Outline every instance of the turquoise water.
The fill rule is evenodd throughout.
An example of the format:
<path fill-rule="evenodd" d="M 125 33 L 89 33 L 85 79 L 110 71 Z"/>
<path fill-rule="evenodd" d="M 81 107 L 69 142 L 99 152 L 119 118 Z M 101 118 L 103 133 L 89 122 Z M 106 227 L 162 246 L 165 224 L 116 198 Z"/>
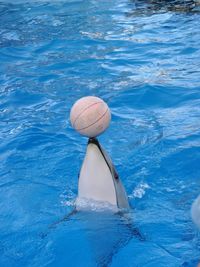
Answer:
<path fill-rule="evenodd" d="M 199 194 L 200 182 L 200 21 L 199 7 L 191 1 L 138 1 L 120 0 L 56 1 L 0 1 L 0 187 L 0 267 L 28 266 L 33 267 L 51 266 L 56 267 L 102 267 L 111 266 L 142 267 L 183 266 L 196 267 L 200 259 L 200 238 L 199 233 L 191 221 L 190 212 L 191 204 Z M 68 118 L 71 106 L 79 98 L 86 95 L 95 95 L 103 98 L 112 109 L 112 122 L 110 128 L 98 139 L 111 156 L 127 191 L 132 209 L 128 215 L 132 223 L 132 228 L 124 218 L 106 211 L 100 210 L 76 214 L 67 220 L 61 220 L 72 211 L 77 193 L 78 173 L 86 150 L 87 139 L 79 136 L 70 126 Z M 142 236 L 140 237 L 133 229 L 138 229 Z"/>

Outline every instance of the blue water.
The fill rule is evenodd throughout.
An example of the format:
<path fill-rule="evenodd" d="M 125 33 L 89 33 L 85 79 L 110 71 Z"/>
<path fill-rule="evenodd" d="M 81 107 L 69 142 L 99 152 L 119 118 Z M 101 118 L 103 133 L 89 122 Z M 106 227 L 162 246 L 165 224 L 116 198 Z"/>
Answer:
<path fill-rule="evenodd" d="M 198 231 L 191 221 L 190 211 L 191 205 L 200 192 L 200 19 L 199 7 L 191 1 L 133 1 L 129 0 L 35 1 L 0 1 L 0 179 L 0 267 L 41 267 L 45 266 L 60 267 L 156 267 L 165 267 L 196 267 L 200 259 L 200 237 Z M 111 156 L 127 191 L 132 209 L 128 216 L 134 228 L 139 230 L 143 238 L 132 232 L 126 220 L 107 211 L 94 211 L 76 214 L 67 220 L 61 220 L 72 211 L 77 193 L 78 173 L 86 150 L 87 139 L 78 135 L 71 127 L 68 119 L 71 106 L 77 99 L 87 95 L 95 95 L 101 97 L 108 103 L 112 112 L 112 122 L 109 129 L 98 139 Z"/>

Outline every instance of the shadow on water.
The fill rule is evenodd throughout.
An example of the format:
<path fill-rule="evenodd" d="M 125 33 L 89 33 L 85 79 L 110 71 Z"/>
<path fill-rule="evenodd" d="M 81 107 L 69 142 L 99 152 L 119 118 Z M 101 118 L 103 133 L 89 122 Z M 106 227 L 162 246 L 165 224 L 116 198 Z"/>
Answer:
<path fill-rule="evenodd" d="M 143 15 L 158 13 L 166 12 L 189 13 L 199 13 L 200 11 L 200 0 L 140 0 L 131 0 L 131 1 L 134 5 L 134 9 L 127 15 L 129 16 L 138 15 L 145 14 Z"/>
<path fill-rule="evenodd" d="M 105 212 L 101 213 L 97 212 L 83 212 L 78 215 L 84 223 L 85 222 L 86 227 L 87 231 L 87 238 L 91 248 L 91 252 L 93 256 L 95 262 L 98 267 L 105 267 L 110 266 L 113 258 L 119 251 L 121 249 L 129 243 L 129 241 L 133 238 L 139 239 L 140 241 L 144 241 L 143 237 L 142 237 L 137 229 L 133 227 L 130 220 L 124 216 L 122 216 L 119 214 L 113 214 L 109 212 Z"/>
<path fill-rule="evenodd" d="M 51 240 L 51 248 L 55 251 L 60 251 L 64 250 L 68 252 L 66 256 L 66 254 L 59 253 L 59 259 L 55 257 L 49 266 L 53 267 L 55 263 L 59 266 L 64 265 L 71 261 L 73 259 L 74 266 L 79 266 L 80 261 L 79 256 L 77 259 L 77 244 L 83 238 L 88 246 L 91 257 L 90 261 L 94 262 L 88 265 L 88 260 L 85 259 L 85 253 L 81 256 L 80 250 L 79 252 L 83 262 L 83 266 L 91 266 L 95 263 L 95 266 L 100 267 L 108 267 L 112 262 L 114 256 L 133 239 L 137 242 L 141 242 L 145 241 L 145 237 L 140 232 L 133 224 L 131 213 L 118 212 L 114 213 L 108 210 L 96 211 L 73 211 L 61 220 L 55 223 L 50 226 L 47 233 L 41 235 L 42 240 L 43 238 Z M 73 239 L 66 238 L 68 232 L 70 228 L 74 232 Z M 76 229 L 81 229 L 76 237 Z M 82 248 L 87 245 L 81 245 Z M 60 239 L 56 239 L 58 235 Z"/>

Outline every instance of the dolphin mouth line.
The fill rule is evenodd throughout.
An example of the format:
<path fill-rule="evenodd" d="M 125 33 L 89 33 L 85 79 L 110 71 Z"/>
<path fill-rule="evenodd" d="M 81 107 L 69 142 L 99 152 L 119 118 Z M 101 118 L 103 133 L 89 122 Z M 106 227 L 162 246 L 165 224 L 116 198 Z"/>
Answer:
<path fill-rule="evenodd" d="M 94 138 L 89 138 L 88 143 L 89 144 L 91 143 L 96 145 L 99 149 L 109 169 L 111 173 L 114 172 L 114 178 L 117 179 L 120 177 L 118 175 L 114 168 L 111 168 L 111 167 L 103 151 L 103 150 L 98 141 L 97 138 L 93 137 Z"/>

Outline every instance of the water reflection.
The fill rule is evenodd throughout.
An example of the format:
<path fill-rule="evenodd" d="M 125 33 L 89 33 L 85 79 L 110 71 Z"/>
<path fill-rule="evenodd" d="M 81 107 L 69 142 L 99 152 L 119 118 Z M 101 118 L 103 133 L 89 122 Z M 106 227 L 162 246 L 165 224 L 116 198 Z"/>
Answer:
<path fill-rule="evenodd" d="M 146 15 L 147 14 L 160 13 L 169 11 L 173 12 L 196 13 L 200 12 L 200 1 L 198 0 L 183 0 L 185 1 L 177 0 L 141 0 L 143 1 L 137 0 L 131 0 L 131 1 L 134 5 L 134 9 L 129 14 L 129 16 L 134 15 L 141 15 L 142 13 Z"/>

